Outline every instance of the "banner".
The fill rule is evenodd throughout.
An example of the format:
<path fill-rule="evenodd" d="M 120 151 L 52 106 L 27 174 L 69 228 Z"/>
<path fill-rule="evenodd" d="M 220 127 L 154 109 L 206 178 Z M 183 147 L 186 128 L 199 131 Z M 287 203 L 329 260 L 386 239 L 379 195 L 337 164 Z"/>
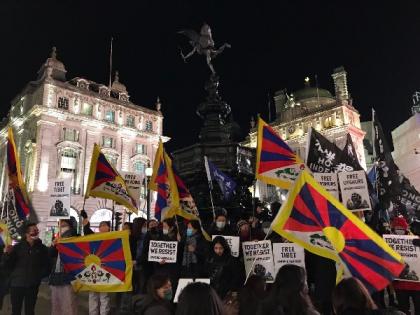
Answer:
<path fill-rule="evenodd" d="M 413 246 L 413 240 L 419 238 L 418 236 L 410 235 L 388 235 L 384 234 L 383 238 L 388 245 L 394 250 L 401 255 L 405 263 L 405 267 L 403 271 L 398 278 L 405 281 L 411 281 L 420 282 L 420 247 Z"/>
<path fill-rule="evenodd" d="M 278 270 L 283 266 L 287 264 L 291 264 L 300 266 L 305 268 L 305 256 L 303 247 L 293 243 L 273 243 L 273 252 L 274 260 L 275 274 L 277 275 Z"/>
<path fill-rule="evenodd" d="M 335 173 L 314 173 L 312 174 L 316 181 L 320 183 L 323 187 L 337 199 L 339 199 L 339 192 L 337 174 Z"/>
<path fill-rule="evenodd" d="M 127 186 L 128 191 L 129 193 L 137 203 L 137 205 L 140 205 L 141 190 L 144 176 L 140 175 L 142 174 L 127 172 L 120 172 L 120 173 L 124 180 Z"/>
<path fill-rule="evenodd" d="M 184 288 L 191 283 L 197 282 L 209 284 L 210 286 L 210 279 L 206 278 L 200 278 L 195 279 L 189 278 L 180 278 L 178 282 L 177 290 L 176 290 L 174 298 L 174 303 L 178 303 L 179 297 L 179 296 Z"/>
<path fill-rule="evenodd" d="M 63 263 L 65 271 L 74 277 L 72 284 L 75 291 L 112 292 L 126 292 L 132 290 L 132 260 L 129 242 L 129 231 L 114 231 L 116 232 L 97 233 L 79 237 L 62 238 L 58 240 L 57 249 L 60 255 L 61 262 Z"/>
<path fill-rule="evenodd" d="M 153 262 L 159 262 L 165 261 L 165 263 L 177 263 L 177 250 L 178 242 L 174 241 L 160 241 L 150 240 L 149 246 L 148 261 Z"/>
<path fill-rule="evenodd" d="M 370 210 L 371 208 L 367 182 L 366 175 L 364 171 L 354 171 L 352 172 L 344 172 L 338 173 L 339 180 L 342 199 L 342 203 L 345 205 L 348 210 L 353 211 L 357 211 Z"/>
<path fill-rule="evenodd" d="M 71 201 L 70 203 L 71 181 L 73 181 L 69 178 L 67 179 L 60 179 L 54 180 L 49 183 L 49 204 L 48 209 L 50 210 L 49 217 L 53 219 L 70 219 L 70 207 Z"/>
<path fill-rule="evenodd" d="M 237 257 L 239 257 L 239 249 L 240 241 L 239 237 L 235 236 L 229 236 L 217 235 L 213 235 L 212 238 L 213 241 L 215 237 L 220 236 L 226 239 L 227 242 L 231 250 L 231 252 L 232 256 Z"/>
<path fill-rule="evenodd" d="M 255 274 L 263 277 L 268 282 L 274 282 L 275 275 L 274 270 L 273 256 L 271 242 L 270 240 L 265 240 L 263 241 L 243 242 L 242 246 L 246 273 L 247 275 L 251 274 Z"/>
<path fill-rule="evenodd" d="M 21 236 L 24 227 L 25 221 L 19 214 L 17 208 L 16 210 L 15 203 L 14 190 L 10 189 L 3 206 L 5 211 L 2 211 L 2 215 L 1 219 L 7 224 L 10 236 L 14 240 L 18 240 Z"/>

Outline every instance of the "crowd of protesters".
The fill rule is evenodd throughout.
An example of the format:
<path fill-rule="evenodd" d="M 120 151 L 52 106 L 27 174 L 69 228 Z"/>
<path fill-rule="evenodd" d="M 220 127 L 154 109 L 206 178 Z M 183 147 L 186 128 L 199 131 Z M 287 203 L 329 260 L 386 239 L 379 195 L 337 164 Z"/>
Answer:
<path fill-rule="evenodd" d="M 371 295 L 359 280 L 352 278 L 344 279 L 336 286 L 336 267 L 333 261 L 305 252 L 305 268 L 293 265 L 286 265 L 280 268 L 273 283 L 267 283 L 260 275 L 246 275 L 242 252 L 235 258 L 224 236 L 238 236 L 241 242 L 268 239 L 274 242 L 288 242 L 269 229 L 272 217 L 264 208 L 258 207 L 252 216 L 238 219 L 235 223 L 231 222 L 225 209 L 216 209 L 213 222 L 206 228 L 197 220 L 186 221 L 181 218 L 168 218 L 160 222 L 137 217 L 132 223 L 124 223 L 123 229 L 130 232 L 130 246 L 133 264 L 133 291 L 120 293 L 89 292 L 89 315 L 125 314 L 148 315 L 198 315 L 226 315 L 323 314 L 349 315 L 354 314 L 411 314 L 410 309 L 416 314 L 420 314 L 420 282 L 395 281 L 385 290 Z M 23 239 L 16 245 L 1 249 L 1 263 L 0 308 L 6 293 L 10 292 L 13 315 L 20 315 L 24 304 L 25 315 L 33 315 L 41 279 L 47 278 L 51 292 L 51 314 L 70 315 L 77 314 L 77 296 L 73 291 L 71 285 L 72 278 L 65 270 L 55 247 L 56 239 L 48 249 L 39 238 L 39 232 L 35 224 L 28 224 L 25 228 Z M 178 242 L 177 263 L 153 262 L 148 260 L 149 245 L 152 240 Z M 384 225 L 382 233 L 397 234 L 420 234 L 420 222 L 415 221 L 410 225 L 401 217 L 395 217 L 390 225 Z M 60 224 L 60 238 L 71 237 L 77 235 L 75 220 L 62 220 Z M 210 279 L 210 284 L 195 282 L 187 285 L 182 291 L 176 304 L 173 300 L 180 278 Z M 98 233 L 106 233 L 112 229 L 109 221 L 100 222 Z M 94 233 L 87 218 L 83 219 L 83 235 Z"/>

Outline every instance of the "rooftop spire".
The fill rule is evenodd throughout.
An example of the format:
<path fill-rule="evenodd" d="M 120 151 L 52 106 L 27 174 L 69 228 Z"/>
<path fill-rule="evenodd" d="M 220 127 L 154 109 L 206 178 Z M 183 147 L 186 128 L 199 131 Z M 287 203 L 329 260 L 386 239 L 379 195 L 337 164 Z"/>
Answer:
<path fill-rule="evenodd" d="M 57 55 L 57 49 L 54 45 L 52 48 L 51 54 L 51 58 L 53 59 L 56 59 Z"/>
<path fill-rule="evenodd" d="M 156 102 L 155 106 L 156 104 L 156 110 L 160 112 L 161 111 L 161 107 L 162 105 L 159 97 L 158 95 Z"/>

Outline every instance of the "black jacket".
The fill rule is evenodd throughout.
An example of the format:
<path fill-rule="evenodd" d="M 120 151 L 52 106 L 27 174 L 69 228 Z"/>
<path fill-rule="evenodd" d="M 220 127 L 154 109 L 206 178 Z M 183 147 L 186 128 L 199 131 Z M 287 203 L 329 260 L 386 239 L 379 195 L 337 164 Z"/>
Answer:
<path fill-rule="evenodd" d="M 47 247 L 43 245 L 41 240 L 35 241 L 32 247 L 26 240 L 23 240 L 12 249 L 11 253 L 5 255 L 5 267 L 10 273 L 10 287 L 25 287 L 38 286 L 40 283 L 42 278 L 48 276 L 51 266 L 50 260 Z"/>

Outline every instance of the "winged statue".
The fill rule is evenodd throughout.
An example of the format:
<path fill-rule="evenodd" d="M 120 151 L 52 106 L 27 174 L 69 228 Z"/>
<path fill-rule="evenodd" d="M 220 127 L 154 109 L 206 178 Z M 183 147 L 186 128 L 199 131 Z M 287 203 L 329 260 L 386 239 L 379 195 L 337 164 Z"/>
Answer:
<path fill-rule="evenodd" d="M 204 23 L 203 27 L 202 25 L 199 35 L 196 31 L 190 29 L 186 30 L 179 31 L 178 33 L 184 35 L 189 38 L 189 42 L 193 48 L 188 54 L 184 55 L 182 51 L 180 52 L 184 62 L 196 53 L 200 55 L 205 55 L 207 63 L 213 75 L 216 73 L 212 64 L 212 60 L 216 58 L 219 54 L 223 52 L 225 48 L 231 48 L 231 44 L 225 43 L 221 46 L 219 48 L 215 48 L 215 44 L 213 40 L 210 26 L 208 24 Z"/>

